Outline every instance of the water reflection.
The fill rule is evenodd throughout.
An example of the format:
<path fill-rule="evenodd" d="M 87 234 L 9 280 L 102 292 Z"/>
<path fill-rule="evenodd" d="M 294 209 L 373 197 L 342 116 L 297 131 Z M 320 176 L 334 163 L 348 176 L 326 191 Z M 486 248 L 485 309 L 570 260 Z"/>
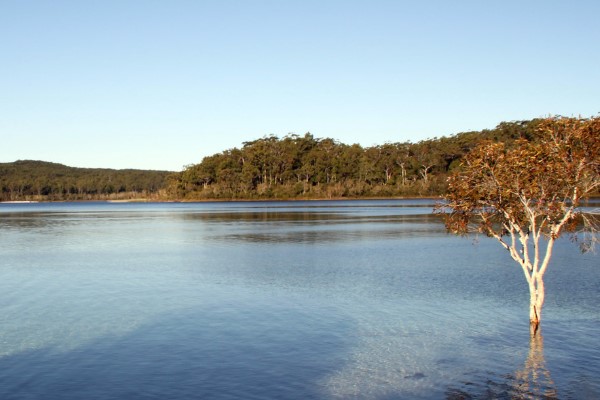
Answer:
<path fill-rule="evenodd" d="M 298 243 L 324 245 L 328 243 L 352 240 L 378 240 L 398 238 L 419 237 L 433 235 L 445 235 L 445 231 L 437 218 L 429 214 L 398 215 L 390 214 L 379 215 L 367 213 L 359 216 L 333 212 L 292 212 L 288 211 L 276 212 L 263 210 L 254 212 L 186 213 L 179 216 L 192 226 L 209 226 L 214 228 L 209 236 L 202 238 L 209 241 L 231 244 L 236 243 L 266 244 L 275 243 Z"/>
<path fill-rule="evenodd" d="M 391 222 L 395 223 L 417 221 L 434 222 L 440 226 L 440 221 L 439 217 L 426 211 L 418 213 L 404 213 L 402 209 L 396 212 L 378 212 L 366 209 L 360 214 L 329 210 L 327 211 L 308 211 L 304 210 L 288 211 L 280 211 L 264 210 L 231 212 L 227 211 L 217 212 L 191 212 L 176 214 L 187 220 L 203 221 L 212 223 L 231 222 L 267 222 L 271 223 L 286 222 L 304 222 L 309 223 L 324 222 L 335 223 L 341 221 L 384 222 Z"/>
<path fill-rule="evenodd" d="M 544 357 L 543 336 L 540 329 L 530 335 L 530 342 L 528 355 L 523 368 L 515 373 L 515 390 L 524 398 L 544 398 L 551 399 L 556 398 L 557 395 L 555 387 L 549 371 L 546 366 L 546 362 Z"/>
<path fill-rule="evenodd" d="M 508 398 L 517 400 L 544 399 L 558 399 L 556 386 L 547 367 L 544 355 L 543 333 L 538 328 L 537 332 L 531 331 L 528 354 L 523 367 L 512 374 L 506 374 L 499 380 L 492 379 L 489 375 L 481 377 L 486 382 L 464 382 L 462 388 L 450 388 L 446 393 L 446 400 L 473 399 L 489 399 Z"/>

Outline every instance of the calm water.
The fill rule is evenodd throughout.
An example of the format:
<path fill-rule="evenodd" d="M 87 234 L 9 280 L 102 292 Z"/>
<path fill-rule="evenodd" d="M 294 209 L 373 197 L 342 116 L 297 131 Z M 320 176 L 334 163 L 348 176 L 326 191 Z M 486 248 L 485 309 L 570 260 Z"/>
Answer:
<path fill-rule="evenodd" d="M 600 255 L 582 254 L 567 240 L 560 242 L 547 275 L 547 296 L 542 333 L 534 343 L 529 341 L 527 287 L 522 273 L 500 246 L 487 238 L 456 238 L 446 234 L 440 221 L 431 215 L 432 203 L 422 201 L 389 201 L 156 204 L 63 203 L 59 204 L 0 204 L 0 399 L 404 399 L 529 398 L 600 399 Z"/>

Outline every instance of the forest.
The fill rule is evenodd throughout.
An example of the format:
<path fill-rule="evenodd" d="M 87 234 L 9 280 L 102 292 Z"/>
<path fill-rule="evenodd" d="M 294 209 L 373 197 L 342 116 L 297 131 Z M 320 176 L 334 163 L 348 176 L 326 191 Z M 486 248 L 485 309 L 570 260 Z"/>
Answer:
<path fill-rule="evenodd" d="M 462 157 L 483 140 L 510 143 L 519 138 L 534 140 L 536 127 L 540 124 L 541 118 L 527 121 L 502 122 L 493 129 L 465 132 L 446 137 L 428 139 L 417 142 L 392 142 L 365 148 L 357 144 L 345 144 L 331 138 L 315 138 L 310 132 L 303 135 L 289 134 L 282 138 L 272 135 L 243 143 L 241 148 L 233 148 L 204 158 L 197 164 L 189 165 L 180 172 L 75 168 L 42 161 L 18 161 L 10 163 L 0 163 L 0 201 L 124 200 L 187 201 L 212 200 L 296 199 L 375 198 L 439 196 L 446 192 L 448 174 L 459 165 Z"/>
<path fill-rule="evenodd" d="M 484 140 L 509 143 L 519 138 L 532 139 L 540 119 L 527 121 L 505 122 L 490 130 L 464 132 L 448 137 L 434 138 L 413 143 L 409 142 L 387 143 L 370 147 L 363 147 L 357 144 L 348 145 L 331 138 L 316 138 L 308 132 L 302 136 L 291 134 L 282 138 L 267 136 L 260 139 L 243 143 L 242 148 L 234 148 L 204 158 L 200 163 L 188 166 L 182 171 L 169 177 L 168 193 L 171 197 L 184 200 L 221 199 L 324 199 L 347 198 L 377 198 L 415 196 L 438 196 L 445 192 L 448 173 L 458 166 L 463 156 L 476 145 Z"/>
<path fill-rule="evenodd" d="M 20 160 L 12 163 L 0 163 L 0 201 L 55 201 L 78 200 L 113 200 L 148 199 L 161 199 L 165 197 L 165 189 L 168 176 L 173 172 L 161 171 L 98 169 L 69 167 L 61 164 L 41 161 Z"/>

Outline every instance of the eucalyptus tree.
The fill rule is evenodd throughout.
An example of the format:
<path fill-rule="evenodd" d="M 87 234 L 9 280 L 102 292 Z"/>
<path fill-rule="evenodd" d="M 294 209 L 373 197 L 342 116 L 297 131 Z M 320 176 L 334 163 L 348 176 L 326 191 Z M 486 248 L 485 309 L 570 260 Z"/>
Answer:
<path fill-rule="evenodd" d="M 334 163 L 337 157 L 336 151 L 339 147 L 339 144 L 333 139 L 329 138 L 325 138 L 318 141 L 315 150 L 316 152 L 315 163 L 317 178 L 320 183 L 330 183 L 336 179 L 333 169 Z"/>
<path fill-rule="evenodd" d="M 437 209 L 445 218 L 445 224 L 450 233 L 461 234 L 476 231 L 496 239 L 520 267 L 528 283 L 530 296 L 529 313 L 530 323 L 535 333 L 540 323 L 545 296 L 544 277 L 550 262 L 556 241 L 564 232 L 572 232 L 574 239 L 580 240 L 582 251 L 589 250 L 597 240 L 598 226 L 597 216 L 587 214 L 580 209 L 581 200 L 598 192 L 600 185 L 600 117 L 588 119 L 555 117 L 539 121 L 529 140 L 522 138 L 508 144 L 497 142 L 484 142 L 466 155 L 459 170 L 451 175 L 448 181 L 448 190 L 443 204 L 438 205 Z"/>
<path fill-rule="evenodd" d="M 383 170 L 380 171 L 378 167 L 379 161 L 381 158 L 381 153 L 379 149 L 375 146 L 364 149 L 363 156 L 361 159 L 360 168 L 360 172 L 361 178 L 365 183 L 374 184 L 378 182 L 383 182 L 385 178 L 384 177 Z"/>
<path fill-rule="evenodd" d="M 402 143 L 395 143 L 394 145 L 396 148 L 394 161 L 397 166 L 400 167 L 400 174 L 401 180 L 400 182 L 403 187 L 407 185 L 408 168 L 409 169 L 412 162 L 413 156 L 411 147 L 413 146 L 408 142 L 404 142 Z"/>
<path fill-rule="evenodd" d="M 360 170 L 361 160 L 364 149 L 358 144 L 349 145 L 341 144 L 340 146 L 339 154 L 335 160 L 335 168 L 341 182 L 351 182 L 359 180 L 360 176 Z"/>
<path fill-rule="evenodd" d="M 389 184 L 393 180 L 396 170 L 396 154 L 398 151 L 397 147 L 393 144 L 389 143 L 384 144 L 376 147 L 380 154 L 380 156 L 377 161 L 377 167 L 384 172 L 385 180 L 385 184 Z"/>
<path fill-rule="evenodd" d="M 293 134 L 289 134 L 279 141 L 279 151 L 281 155 L 278 164 L 279 171 L 278 176 L 281 184 L 293 184 L 296 179 L 296 173 L 295 169 L 301 165 L 301 160 L 298 142 L 299 137 Z"/>

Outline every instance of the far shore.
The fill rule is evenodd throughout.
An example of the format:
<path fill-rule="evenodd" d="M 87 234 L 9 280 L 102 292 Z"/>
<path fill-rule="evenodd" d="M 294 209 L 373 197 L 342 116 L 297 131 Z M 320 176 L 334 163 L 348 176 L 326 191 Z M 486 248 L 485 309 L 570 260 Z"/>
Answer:
<path fill-rule="evenodd" d="M 145 198 L 123 199 L 87 199 L 65 200 L 26 200 L 4 201 L 0 202 L 0 204 L 21 204 L 44 203 L 112 203 L 116 204 L 131 203 L 200 203 L 231 202 L 303 202 L 330 201 L 360 201 L 371 200 L 375 201 L 398 200 L 440 200 L 443 196 L 407 196 L 405 197 L 361 197 L 351 198 L 347 197 L 315 198 L 270 198 L 266 199 L 254 198 L 214 199 L 157 199 Z M 600 195 L 596 196 L 590 196 L 586 201 L 600 201 Z"/>
<path fill-rule="evenodd" d="M 287 201 L 291 202 L 310 201 L 352 201 L 379 200 L 383 201 L 388 200 L 424 200 L 428 199 L 435 200 L 441 197 L 423 196 L 424 197 L 415 196 L 409 196 L 407 197 L 371 197 L 349 198 L 345 197 L 319 198 L 270 198 L 266 199 L 248 198 L 222 199 L 149 199 L 145 198 L 131 199 L 117 199 L 113 200 L 99 199 L 54 200 L 34 200 L 12 201 L 6 201 L 0 202 L 0 204 L 17 204 L 40 203 L 79 203 L 98 202 L 113 203 L 117 204 L 122 203 L 192 203 L 215 202 L 276 202 Z"/>

